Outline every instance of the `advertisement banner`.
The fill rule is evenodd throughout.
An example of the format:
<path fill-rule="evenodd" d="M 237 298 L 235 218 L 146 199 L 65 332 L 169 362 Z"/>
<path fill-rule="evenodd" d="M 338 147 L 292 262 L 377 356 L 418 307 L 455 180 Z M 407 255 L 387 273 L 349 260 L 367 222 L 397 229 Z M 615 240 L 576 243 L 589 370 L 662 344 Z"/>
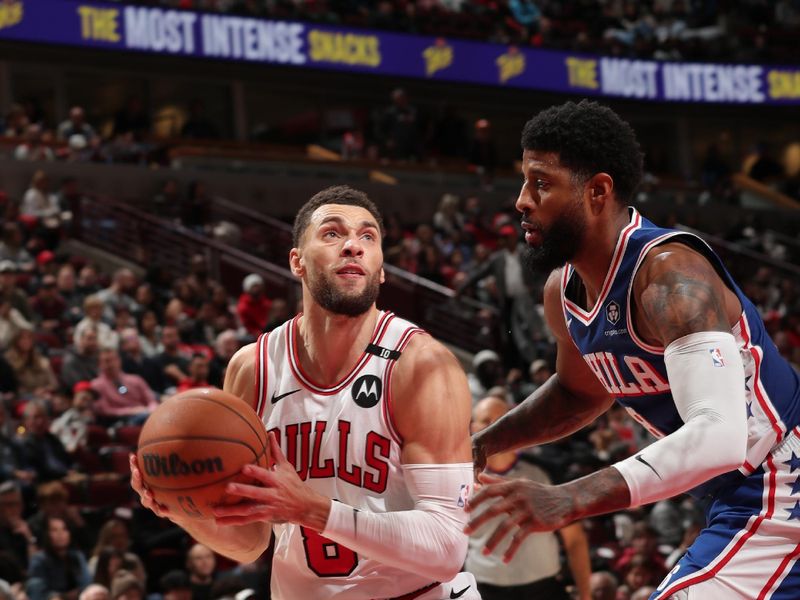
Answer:
<path fill-rule="evenodd" d="M 800 66 L 671 62 L 632 59 L 545 50 L 290 21 L 280 21 L 143 6 L 127 6 L 97 1 L 59 0 L 5 0 L 0 3 L 0 39 L 181 56 L 355 72 L 537 90 L 582 96 L 619 97 L 647 101 L 753 104 L 800 104 Z"/>

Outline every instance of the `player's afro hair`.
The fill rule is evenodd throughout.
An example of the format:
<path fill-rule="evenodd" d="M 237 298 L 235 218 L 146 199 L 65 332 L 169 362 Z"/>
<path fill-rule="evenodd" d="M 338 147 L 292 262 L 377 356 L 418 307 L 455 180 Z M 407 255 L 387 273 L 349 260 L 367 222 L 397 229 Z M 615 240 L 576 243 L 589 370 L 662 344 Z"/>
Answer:
<path fill-rule="evenodd" d="M 521 141 L 522 149 L 558 153 L 561 164 L 585 180 L 599 172 L 606 172 L 613 178 L 616 197 L 622 203 L 629 203 L 642 178 L 643 156 L 634 131 L 631 126 L 612 110 L 593 101 L 584 100 L 578 103 L 570 102 L 543 110 L 526 123 L 523 129 Z"/>
<path fill-rule="evenodd" d="M 304 233 L 309 224 L 314 211 L 321 206 L 329 204 L 349 205 L 358 206 L 370 212 L 377 222 L 381 235 L 385 232 L 382 217 L 377 207 L 368 197 L 366 193 L 345 185 L 340 185 L 327 188 L 317 193 L 303 205 L 296 216 L 293 228 L 293 247 L 299 247 Z"/>

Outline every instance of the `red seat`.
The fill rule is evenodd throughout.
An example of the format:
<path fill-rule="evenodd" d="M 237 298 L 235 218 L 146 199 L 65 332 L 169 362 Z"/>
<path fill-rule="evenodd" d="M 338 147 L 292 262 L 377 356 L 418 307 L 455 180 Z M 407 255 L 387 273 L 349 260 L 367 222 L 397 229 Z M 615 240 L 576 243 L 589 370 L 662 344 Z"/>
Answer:
<path fill-rule="evenodd" d="M 86 491 L 85 506 L 90 507 L 121 507 L 130 506 L 133 492 L 128 480 L 113 479 L 112 478 L 93 478 L 89 480 L 86 486 Z"/>
<path fill-rule="evenodd" d="M 135 449 L 138 445 L 138 440 L 143 426 L 135 425 L 124 425 L 122 426 L 118 426 L 114 431 L 114 439 L 117 444 L 128 446 Z"/>
<path fill-rule="evenodd" d="M 89 448 L 81 448 L 75 451 L 75 458 L 80 472 L 88 474 L 94 474 L 103 472 L 106 470 L 106 466 L 102 459 L 97 452 Z"/>
<path fill-rule="evenodd" d="M 111 472 L 116 473 L 125 477 L 129 477 L 130 473 L 129 456 L 132 451 L 128 446 L 108 446 L 100 449 L 100 455 L 107 470 Z"/>
<path fill-rule="evenodd" d="M 99 448 L 99 447 L 111 444 L 111 436 L 106 428 L 96 424 L 89 424 L 87 427 L 87 445 L 91 448 Z"/>

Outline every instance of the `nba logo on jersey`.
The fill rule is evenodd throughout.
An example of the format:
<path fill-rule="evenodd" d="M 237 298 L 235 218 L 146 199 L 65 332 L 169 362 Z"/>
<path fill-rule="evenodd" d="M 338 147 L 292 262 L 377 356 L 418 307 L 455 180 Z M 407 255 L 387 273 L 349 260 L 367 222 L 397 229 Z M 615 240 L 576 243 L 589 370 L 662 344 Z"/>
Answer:
<path fill-rule="evenodd" d="M 459 496 L 457 502 L 457 507 L 461 508 L 465 507 L 468 500 L 470 490 L 470 486 L 466 484 L 462 484 L 460 487 L 460 491 Z"/>
<path fill-rule="evenodd" d="M 723 357 L 719 348 L 714 348 L 709 350 L 712 360 L 714 367 L 725 367 L 725 361 Z"/>

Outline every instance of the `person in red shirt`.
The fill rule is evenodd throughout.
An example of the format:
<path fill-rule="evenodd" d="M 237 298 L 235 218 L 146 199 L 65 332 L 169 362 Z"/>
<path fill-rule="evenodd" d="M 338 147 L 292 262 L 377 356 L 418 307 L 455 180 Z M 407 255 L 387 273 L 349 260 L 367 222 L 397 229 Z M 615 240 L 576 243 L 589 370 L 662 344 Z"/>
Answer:
<path fill-rule="evenodd" d="M 204 387 L 209 387 L 208 379 L 209 371 L 209 359 L 204 353 L 195 353 L 192 357 L 188 370 L 190 375 L 181 381 L 177 387 L 177 392 L 182 392 L 190 389 Z"/>
<path fill-rule="evenodd" d="M 243 292 L 239 298 L 237 306 L 237 313 L 242 324 L 249 334 L 256 337 L 263 332 L 268 320 L 272 302 L 264 293 L 264 280 L 259 274 L 250 274 L 243 279 Z"/>

